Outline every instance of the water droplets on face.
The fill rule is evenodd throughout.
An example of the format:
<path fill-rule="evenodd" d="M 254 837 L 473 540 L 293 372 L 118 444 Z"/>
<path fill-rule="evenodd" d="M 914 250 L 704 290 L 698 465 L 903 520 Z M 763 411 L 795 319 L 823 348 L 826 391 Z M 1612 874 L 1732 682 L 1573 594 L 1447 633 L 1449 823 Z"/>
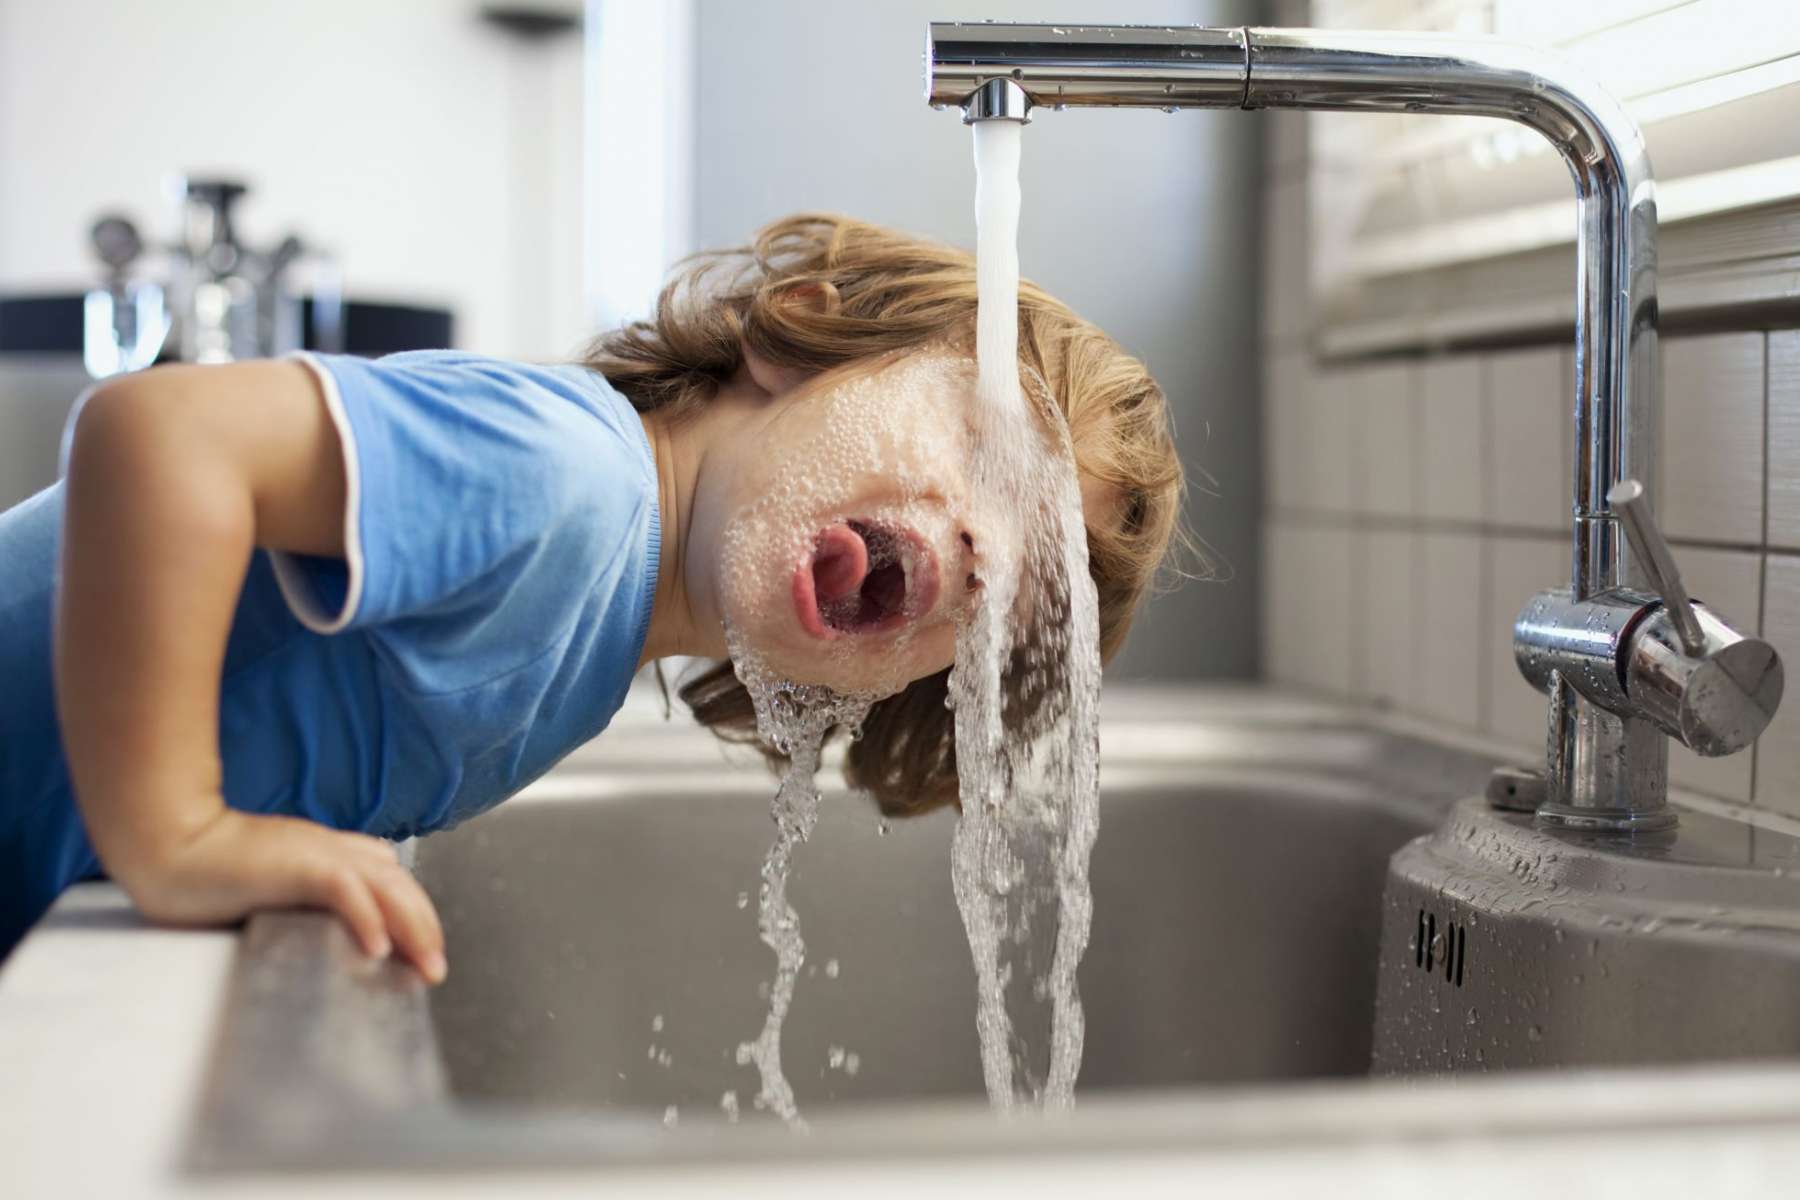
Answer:
<path fill-rule="evenodd" d="M 794 626 L 793 573 L 812 558 L 815 540 L 826 526 L 853 522 L 914 531 L 937 557 L 949 553 L 957 532 L 953 527 L 967 470 L 966 407 L 975 382 L 967 360 L 946 350 L 916 353 L 874 372 L 849 375 L 798 402 L 786 415 L 807 423 L 804 431 L 779 444 L 766 473 L 751 480 L 749 499 L 731 516 L 720 538 L 720 602 L 728 626 L 762 649 L 769 675 L 886 695 L 910 682 L 908 644 L 928 602 L 917 586 L 918 549 L 903 540 L 883 539 L 881 554 L 902 561 L 908 585 L 901 610 L 913 621 L 887 639 L 842 637 L 795 651 L 779 635 Z M 947 612 L 955 598 L 952 577 L 939 580 Z"/>

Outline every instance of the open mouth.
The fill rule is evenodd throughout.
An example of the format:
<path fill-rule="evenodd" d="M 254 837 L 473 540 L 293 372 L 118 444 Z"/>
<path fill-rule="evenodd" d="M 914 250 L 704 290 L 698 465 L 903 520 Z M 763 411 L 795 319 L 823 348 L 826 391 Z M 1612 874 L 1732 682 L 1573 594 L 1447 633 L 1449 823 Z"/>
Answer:
<path fill-rule="evenodd" d="M 819 531 L 810 556 L 797 567 L 793 583 L 794 600 L 802 628 L 815 637 L 829 638 L 844 634 L 878 633 L 902 627 L 908 620 L 928 612 L 935 601 L 938 587 L 935 559 L 923 541 L 909 530 L 855 518 Z"/>

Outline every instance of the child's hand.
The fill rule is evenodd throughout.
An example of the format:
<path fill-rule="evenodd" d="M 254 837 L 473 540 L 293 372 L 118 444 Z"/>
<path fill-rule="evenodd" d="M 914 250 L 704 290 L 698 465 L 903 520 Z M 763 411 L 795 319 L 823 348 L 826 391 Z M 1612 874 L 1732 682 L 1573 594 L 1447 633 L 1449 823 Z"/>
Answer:
<path fill-rule="evenodd" d="M 249 814 L 223 807 L 218 815 L 151 866 L 131 872 L 128 891 L 146 917 L 175 924 L 202 925 L 235 921 L 257 909 L 296 906 L 320 907 L 338 913 L 367 954 L 385 958 L 396 946 L 432 984 L 441 982 L 446 973 L 442 927 L 430 898 L 410 872 L 398 863 L 393 844 L 365 834 L 335 831 L 305 819 Z"/>

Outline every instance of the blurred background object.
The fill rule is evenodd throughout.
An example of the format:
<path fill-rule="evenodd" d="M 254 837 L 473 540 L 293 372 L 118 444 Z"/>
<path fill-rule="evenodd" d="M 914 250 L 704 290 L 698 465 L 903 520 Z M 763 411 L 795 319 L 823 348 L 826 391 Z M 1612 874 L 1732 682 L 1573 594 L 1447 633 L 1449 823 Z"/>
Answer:
<path fill-rule="evenodd" d="M 587 331 L 581 292 L 580 215 L 583 83 L 580 3 L 481 4 L 442 0 L 324 1 L 306 6 L 80 0 L 52 5 L 0 0 L 0 507 L 52 482 L 63 421 L 89 376 L 135 369 L 154 361 L 219 361 L 304 347 L 368 354 L 451 345 L 527 359 L 565 356 Z"/>
<path fill-rule="evenodd" d="M 98 379 L 141 369 L 163 359 L 195 363 L 215 363 L 280 355 L 306 348 L 338 353 L 344 349 L 341 293 L 336 263 L 309 250 L 291 233 L 270 251 L 260 253 L 241 243 L 232 225 L 232 207 L 248 188 L 231 180 L 184 178 L 170 181 L 180 208 L 178 240 L 160 248 L 162 263 L 144 261 L 147 248 L 130 218 L 112 213 L 96 221 L 90 234 L 95 252 L 106 268 L 105 284 L 84 296 L 83 360 L 90 375 Z M 290 273 L 306 265 L 313 265 L 313 287 L 302 292 Z"/>
<path fill-rule="evenodd" d="M 742 244 L 761 223 L 798 210 L 833 210 L 973 248 L 973 168 L 969 137 L 919 105 L 919 41 L 930 18 L 1245 23 L 1263 14 L 1252 0 L 1115 0 L 1098 13 L 1088 0 L 830 3 L 825 0 L 489 0 L 322 0 L 304 5 L 0 0 L 0 507 L 53 482 L 65 414 L 89 379 L 164 361 L 214 361 L 309 347 L 368 354 L 439 345 L 538 361 L 571 358 L 595 331 L 647 313 L 670 264 L 699 247 Z M 1212 550 L 1220 583 L 1192 584 L 1154 600 L 1118 667 L 1124 675 L 1248 677 L 1255 672 L 1260 478 L 1256 285 L 1261 122 L 1221 113 L 1120 121 L 1072 111 L 1039 122 L 1024 160 L 1023 268 L 1145 360 L 1168 393 L 1195 488 L 1189 521 Z M 851 74 L 857 103 L 836 103 L 829 83 Z"/>

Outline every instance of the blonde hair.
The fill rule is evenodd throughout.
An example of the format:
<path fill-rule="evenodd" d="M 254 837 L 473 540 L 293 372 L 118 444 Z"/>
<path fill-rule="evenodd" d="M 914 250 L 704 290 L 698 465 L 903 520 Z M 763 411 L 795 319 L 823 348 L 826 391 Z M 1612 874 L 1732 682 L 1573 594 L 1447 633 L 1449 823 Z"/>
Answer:
<path fill-rule="evenodd" d="M 943 344 L 972 345 L 977 305 L 975 262 L 965 251 L 842 216 L 800 213 L 760 229 L 750 246 L 699 253 L 678 266 L 661 293 L 653 316 L 599 336 L 583 351 L 582 364 L 600 373 L 639 409 L 677 413 L 704 404 L 741 366 L 744 346 L 777 365 L 817 372 L 881 355 Z M 1184 480 L 1161 391 L 1144 366 L 1098 329 L 1032 283 L 1020 281 L 1019 356 L 1022 377 L 1041 386 L 1067 422 L 1079 473 L 1111 488 L 1122 501 L 1087 527 L 1090 571 L 1098 594 L 1101 656 L 1107 662 L 1119 648 L 1178 531 Z M 956 800 L 954 715 L 946 706 L 948 670 L 920 680 L 873 706 L 845 758 L 850 784 L 870 791 L 886 815 L 916 814 Z M 730 741 L 756 742 L 754 709 L 730 662 L 721 662 L 683 682 L 678 692 L 700 722 Z M 796 289 L 817 289 L 824 303 L 804 306 L 783 302 Z"/>

